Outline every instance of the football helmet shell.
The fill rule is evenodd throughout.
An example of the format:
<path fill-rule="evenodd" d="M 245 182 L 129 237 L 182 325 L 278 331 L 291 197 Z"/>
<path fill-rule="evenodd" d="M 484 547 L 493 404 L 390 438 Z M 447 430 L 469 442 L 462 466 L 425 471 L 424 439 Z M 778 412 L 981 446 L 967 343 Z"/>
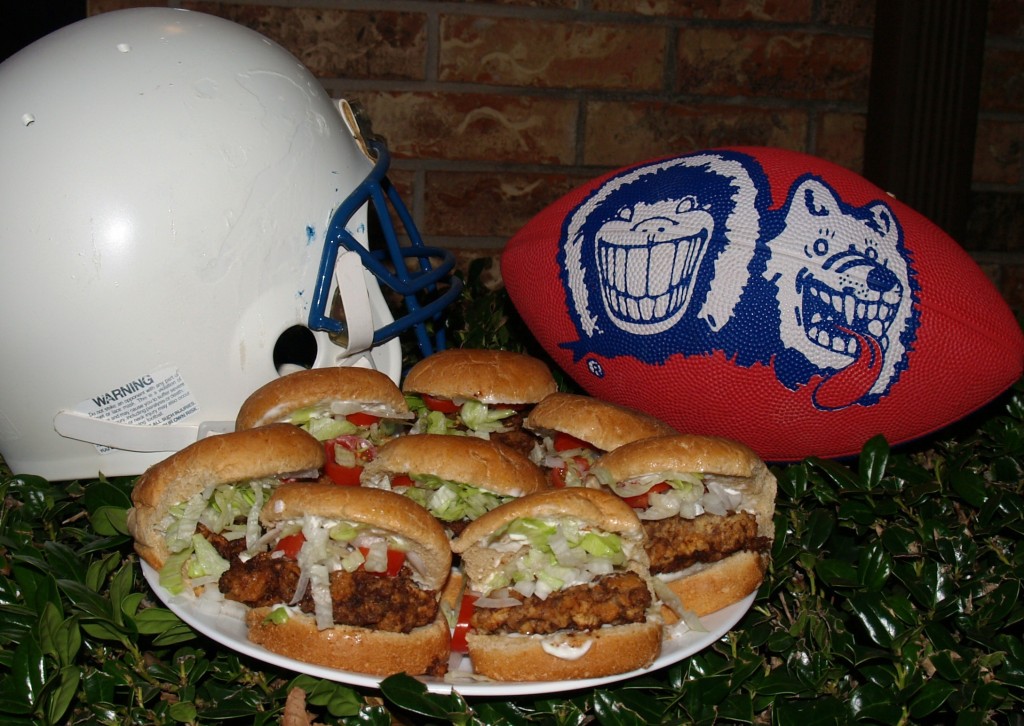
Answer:
<path fill-rule="evenodd" d="M 114 11 L 82 20 L 40 39 L 0 65 L 0 322 L 0 452 L 13 471 L 61 479 L 135 474 L 206 433 L 229 429 L 243 399 L 267 380 L 298 367 L 369 365 L 399 380 L 403 353 L 397 335 L 413 330 L 423 355 L 445 344 L 430 328 L 459 290 L 450 253 L 424 246 L 405 207 L 387 180 L 388 153 L 381 141 L 361 131 L 349 104 L 331 100 L 315 77 L 292 55 L 260 34 L 221 18 L 187 10 L 144 8 Z"/>

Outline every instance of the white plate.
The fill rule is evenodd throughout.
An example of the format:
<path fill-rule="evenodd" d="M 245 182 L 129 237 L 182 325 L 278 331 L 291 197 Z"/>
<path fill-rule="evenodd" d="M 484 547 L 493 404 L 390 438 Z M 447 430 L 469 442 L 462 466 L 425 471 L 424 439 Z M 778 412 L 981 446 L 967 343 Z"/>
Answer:
<path fill-rule="evenodd" d="M 695 654 L 720 638 L 740 620 L 752 605 L 755 593 L 743 600 L 702 618 L 706 632 L 690 632 L 665 642 L 658 658 L 647 668 L 604 677 L 566 681 L 506 682 L 479 680 L 474 676 L 470 659 L 460 654 L 451 655 L 448 678 L 419 677 L 431 692 L 447 694 L 454 690 L 463 696 L 514 696 L 546 693 L 593 687 L 650 673 Z M 159 584 L 157 572 L 144 561 L 142 567 L 144 575 L 158 597 L 180 618 L 198 632 L 235 651 L 272 665 L 316 677 L 362 687 L 378 688 L 382 677 L 374 676 L 307 663 L 274 653 L 248 640 L 244 621 L 239 617 L 222 613 L 212 614 L 199 607 L 197 600 L 172 595 Z"/>

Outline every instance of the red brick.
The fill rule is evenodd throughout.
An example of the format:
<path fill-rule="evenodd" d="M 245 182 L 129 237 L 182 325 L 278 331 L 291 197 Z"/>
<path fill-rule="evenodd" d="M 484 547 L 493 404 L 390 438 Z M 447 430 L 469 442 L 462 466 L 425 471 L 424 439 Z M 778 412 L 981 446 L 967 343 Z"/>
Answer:
<path fill-rule="evenodd" d="M 1024 47 L 1016 48 L 988 48 L 985 53 L 981 82 L 980 105 L 983 112 L 997 111 L 1002 112 L 1024 113 Z"/>
<path fill-rule="evenodd" d="M 594 11 L 633 13 L 646 16 L 724 20 L 745 20 L 787 22 L 805 22 L 811 20 L 812 0 L 690 0 L 683 2 L 676 0 L 593 0 Z"/>
<path fill-rule="evenodd" d="M 869 30 L 873 29 L 875 14 L 875 0 L 830 0 L 827 2 L 821 3 L 814 17 L 814 22 L 836 26 L 846 26 L 860 28 Z"/>
<path fill-rule="evenodd" d="M 481 6 L 491 5 L 500 6 L 516 6 L 528 8 L 569 9 L 573 9 L 578 7 L 582 0 L 450 0 L 453 2 L 460 2 L 468 5 Z"/>
<path fill-rule="evenodd" d="M 1024 4 L 1019 0 L 989 0 L 987 35 L 994 37 L 1024 39 Z"/>
<path fill-rule="evenodd" d="M 166 7 L 170 4 L 165 0 L 88 0 L 87 5 L 87 16 L 96 15 L 116 10 L 145 7 Z"/>
<path fill-rule="evenodd" d="M 728 106 L 707 106 L 695 107 L 678 104 L 594 102 L 588 104 L 584 154 L 584 163 L 597 166 L 618 167 L 658 156 L 683 153 L 726 145 L 769 145 L 803 151 L 807 130 L 807 114 L 799 110 L 775 110 Z"/>
<path fill-rule="evenodd" d="M 817 155 L 858 173 L 862 173 L 864 160 L 864 138 L 867 122 L 866 115 L 862 114 L 832 112 L 822 114 L 817 125 L 816 146 L 813 152 Z"/>
<path fill-rule="evenodd" d="M 1024 265 L 1018 264 L 1004 264 L 1001 271 L 999 288 L 1004 298 L 1017 317 L 1018 321 L 1024 320 Z"/>
<path fill-rule="evenodd" d="M 430 172 L 426 173 L 424 226 L 431 234 L 458 237 L 510 237 L 545 207 L 590 177 L 564 174 L 528 174 L 497 170 L 492 172 Z"/>
<path fill-rule="evenodd" d="M 666 29 L 648 25 L 546 22 L 505 18 L 488 18 L 468 16 L 442 17 L 439 74 L 442 81 L 489 83 L 516 86 L 609 89 L 650 90 L 660 88 L 666 52 Z"/>
<path fill-rule="evenodd" d="M 679 92 L 702 95 L 857 101 L 866 102 L 870 69 L 871 43 L 868 39 L 838 35 L 799 32 L 777 33 L 741 29 L 687 28 L 680 31 L 676 85 Z"/>
<path fill-rule="evenodd" d="M 425 76 L 425 63 L 427 43 L 426 16 L 420 13 L 376 11 L 370 12 L 308 7 L 282 7 L 211 2 L 184 2 L 182 6 L 227 18 L 253 29 L 274 40 L 293 53 L 319 78 L 333 77 L 422 80 Z"/>
<path fill-rule="evenodd" d="M 411 93 L 375 93 L 356 92 L 346 95 L 363 103 L 373 123 L 374 130 L 386 138 L 395 156 L 418 159 L 441 159 L 498 163 L 507 162 L 534 164 L 567 164 L 573 161 L 577 104 L 571 100 L 476 94 Z"/>
<path fill-rule="evenodd" d="M 1019 185 L 1022 180 L 1022 163 L 1024 156 L 1024 123 L 1011 121 L 1005 122 L 983 119 L 978 122 L 972 176 L 974 183 L 990 184 Z"/>

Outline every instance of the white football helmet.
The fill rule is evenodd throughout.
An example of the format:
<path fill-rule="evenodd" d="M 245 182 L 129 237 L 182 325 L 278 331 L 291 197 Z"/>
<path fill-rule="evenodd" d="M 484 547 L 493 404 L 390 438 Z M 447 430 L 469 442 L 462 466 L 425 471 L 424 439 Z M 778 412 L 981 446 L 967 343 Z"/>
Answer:
<path fill-rule="evenodd" d="M 423 245 L 408 212 L 385 177 L 389 157 L 382 143 L 361 131 L 349 104 L 332 102 L 314 76 L 291 54 L 256 32 L 221 18 L 184 10 L 149 8 L 116 11 L 82 20 L 41 39 L 0 64 L 0 454 L 14 471 L 57 480 L 135 474 L 207 433 L 229 430 L 242 400 L 266 381 L 298 367 L 371 366 L 399 381 L 402 353 L 397 334 L 413 329 L 423 356 L 442 346 L 440 313 L 460 290 L 450 253 Z M 402 310 L 387 302 L 378 281 L 391 289 Z M 402 246 L 393 219 L 406 229 Z"/>

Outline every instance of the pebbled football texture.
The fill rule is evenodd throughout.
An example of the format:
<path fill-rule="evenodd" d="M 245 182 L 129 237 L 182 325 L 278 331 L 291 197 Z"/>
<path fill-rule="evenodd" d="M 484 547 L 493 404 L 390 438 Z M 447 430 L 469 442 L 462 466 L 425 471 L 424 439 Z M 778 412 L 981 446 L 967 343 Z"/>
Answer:
<path fill-rule="evenodd" d="M 815 157 L 775 148 L 739 147 L 704 151 L 646 162 L 611 172 L 577 188 L 539 213 L 508 242 L 500 265 L 514 307 L 555 362 L 592 396 L 646 410 L 681 431 L 724 436 L 746 443 L 768 461 L 792 461 L 808 456 L 832 458 L 856 454 L 867 440 L 880 433 L 894 445 L 932 433 L 990 402 L 1020 378 L 1024 361 L 1024 337 L 1013 313 L 984 273 L 950 236 L 917 212 L 853 172 Z"/>

